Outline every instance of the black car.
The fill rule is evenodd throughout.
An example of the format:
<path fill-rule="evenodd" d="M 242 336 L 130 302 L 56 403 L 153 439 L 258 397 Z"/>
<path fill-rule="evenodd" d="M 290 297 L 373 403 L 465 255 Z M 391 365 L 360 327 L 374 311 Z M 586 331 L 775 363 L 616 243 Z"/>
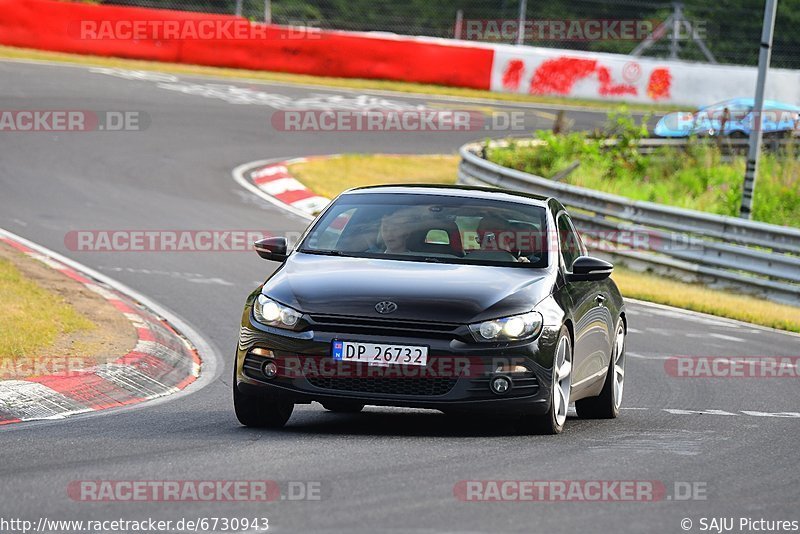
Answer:
<path fill-rule="evenodd" d="M 614 418 L 619 412 L 624 381 L 626 317 L 623 300 L 610 276 L 613 265 L 589 256 L 567 212 L 557 199 L 487 188 L 416 185 L 357 188 L 341 194 L 313 222 L 291 251 L 284 237 L 267 238 L 255 243 L 259 256 L 282 264 L 247 300 L 241 324 L 233 385 L 235 412 L 241 424 L 257 427 L 281 427 L 290 418 L 294 404 L 316 401 L 331 411 L 359 412 L 366 404 L 436 409 L 448 413 L 491 413 L 517 417 L 526 431 L 557 434 L 563 429 L 569 403 L 574 401 L 579 417 Z"/>

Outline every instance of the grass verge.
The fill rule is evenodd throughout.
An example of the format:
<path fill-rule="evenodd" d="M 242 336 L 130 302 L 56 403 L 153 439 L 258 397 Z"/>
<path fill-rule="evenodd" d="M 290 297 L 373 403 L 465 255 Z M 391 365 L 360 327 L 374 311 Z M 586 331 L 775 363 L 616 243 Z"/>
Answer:
<path fill-rule="evenodd" d="M 619 108 L 620 103 L 585 99 L 578 99 L 494 92 L 483 90 L 384 80 L 325 77 L 287 73 L 201 66 L 185 64 L 82 55 L 0 46 L 0 58 L 48 61 L 134 70 L 143 70 L 178 74 L 265 81 L 301 85 L 314 85 L 346 89 L 391 91 L 401 93 L 411 93 L 469 99 L 483 99 L 504 102 L 513 102 L 604 110 Z M 627 103 L 629 109 L 639 112 L 667 112 L 686 108 L 672 105 Z"/>
<path fill-rule="evenodd" d="M 800 332 L 800 309 L 757 298 L 709 288 L 698 284 L 688 284 L 653 274 L 637 272 L 619 266 L 614 269 L 613 278 L 624 296 L 733 319 L 788 331 Z M 292 165 L 290 170 L 298 179 L 315 192 L 331 198 L 348 188 L 366 185 L 394 183 L 428 183 L 451 184 L 455 182 L 458 156 L 424 156 L 368 155 L 350 154 L 335 158 L 320 158 Z"/>
<path fill-rule="evenodd" d="M 110 362 L 129 352 L 135 345 L 137 337 L 132 323 L 107 300 L 80 283 L 5 244 L 0 243 L 0 381 L 9 379 L 22 380 L 35 376 L 52 375 L 68 376 L 72 372 L 97 364 Z"/>
<path fill-rule="evenodd" d="M 89 330 L 96 327 L 91 321 L 77 312 L 68 302 L 24 276 L 12 262 L 0 257 L 0 358 L 27 356 L 48 349 L 53 346 L 58 336 L 80 331 Z"/>
<path fill-rule="evenodd" d="M 410 156 L 345 154 L 339 157 L 313 159 L 307 162 L 291 165 L 290 170 L 295 177 L 316 193 L 332 199 L 346 189 L 359 186 L 394 183 L 424 183 L 451 184 L 455 182 L 455 173 L 459 159 L 454 155 L 418 155 Z"/>
<path fill-rule="evenodd" d="M 708 288 L 698 284 L 689 284 L 651 274 L 632 271 L 616 265 L 612 277 L 624 296 L 709 314 L 743 321 L 768 327 L 800 333 L 800 309 L 798 308 L 748 296 Z"/>
<path fill-rule="evenodd" d="M 724 157 L 722 147 L 716 142 L 699 139 L 690 140 L 685 149 L 664 147 L 652 154 L 640 152 L 636 144 L 648 131 L 625 112 L 611 115 L 607 133 L 618 140 L 618 145 L 603 150 L 600 140 L 588 137 L 582 132 L 558 135 L 548 131 L 539 131 L 535 134 L 540 143 L 534 146 L 512 141 L 508 145 L 490 148 L 487 155 L 489 160 L 500 165 L 545 177 L 551 177 L 579 161 L 579 166 L 564 179 L 564 183 L 618 195 L 629 198 L 728 216 L 738 216 L 746 159 L 744 155 Z M 779 151 L 762 153 L 753 205 L 753 219 L 777 225 L 800 227 L 800 146 L 790 144 Z"/>

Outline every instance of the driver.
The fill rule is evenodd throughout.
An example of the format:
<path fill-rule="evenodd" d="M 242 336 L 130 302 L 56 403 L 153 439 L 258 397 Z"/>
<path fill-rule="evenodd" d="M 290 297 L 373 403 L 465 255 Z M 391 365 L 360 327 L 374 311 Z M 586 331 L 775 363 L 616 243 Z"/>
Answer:
<path fill-rule="evenodd" d="M 383 216 L 381 220 L 380 229 L 380 236 L 385 246 L 384 253 L 391 254 L 402 254 L 410 252 L 407 246 L 407 241 L 409 236 L 417 226 L 420 218 L 418 211 L 413 208 L 401 208 L 401 209 Z"/>

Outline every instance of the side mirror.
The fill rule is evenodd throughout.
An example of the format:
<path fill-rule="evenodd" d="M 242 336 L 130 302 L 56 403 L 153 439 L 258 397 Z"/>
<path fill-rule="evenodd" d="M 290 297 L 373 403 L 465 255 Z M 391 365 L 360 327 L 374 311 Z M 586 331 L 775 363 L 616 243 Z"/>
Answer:
<path fill-rule="evenodd" d="M 284 237 L 270 237 L 259 240 L 254 243 L 254 247 L 259 256 L 264 259 L 269 260 L 282 262 L 286 260 L 287 256 L 287 239 Z"/>
<path fill-rule="evenodd" d="M 581 256 L 575 260 L 572 266 L 572 274 L 568 274 L 568 281 L 597 281 L 605 279 L 609 277 L 613 270 L 612 264 L 600 259 L 588 256 Z"/>

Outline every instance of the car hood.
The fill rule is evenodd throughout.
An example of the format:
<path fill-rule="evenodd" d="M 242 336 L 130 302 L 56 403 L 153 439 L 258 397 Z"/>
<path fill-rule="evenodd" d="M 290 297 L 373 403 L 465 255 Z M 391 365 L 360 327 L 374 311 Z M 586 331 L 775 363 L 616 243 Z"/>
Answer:
<path fill-rule="evenodd" d="M 262 292 L 275 300 L 309 314 L 324 314 L 406 320 L 444 322 L 464 324 L 528 311 L 551 293 L 554 275 L 546 269 L 425 263 L 390 260 L 325 256 L 301 253 L 294 253 L 287 261 L 264 285 Z M 384 316 L 376 312 L 375 304 L 387 300 L 397 304 L 397 310 Z"/>
<path fill-rule="evenodd" d="M 689 112 L 673 112 L 665 115 L 658 121 L 654 129 L 654 134 L 661 137 L 687 137 L 693 133 L 704 130 L 705 125 L 702 120 L 698 121 L 695 113 Z"/>

